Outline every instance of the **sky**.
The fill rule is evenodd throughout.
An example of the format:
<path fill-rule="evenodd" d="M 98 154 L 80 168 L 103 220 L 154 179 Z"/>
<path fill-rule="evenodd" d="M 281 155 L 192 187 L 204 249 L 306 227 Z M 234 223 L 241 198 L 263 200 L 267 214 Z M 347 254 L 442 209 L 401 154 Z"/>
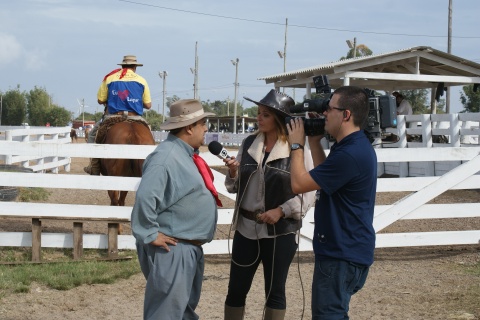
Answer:
<path fill-rule="evenodd" d="M 103 77 L 118 66 L 124 55 L 134 54 L 143 65 L 136 70 L 148 81 L 152 97 L 152 108 L 163 113 L 163 81 L 158 72 L 167 71 L 165 86 L 167 97 L 193 98 L 194 76 L 190 69 L 195 67 L 195 46 L 197 42 L 198 68 L 198 95 L 201 100 L 234 100 L 236 68 L 231 61 L 238 58 L 238 103 L 247 108 L 252 105 L 243 96 L 256 100 L 263 98 L 273 86 L 257 78 L 283 73 L 284 61 L 276 52 L 285 50 L 285 22 L 288 18 L 286 60 L 286 72 L 339 60 L 349 50 L 346 41 L 356 39 L 358 44 L 366 44 L 376 55 L 417 46 L 428 46 L 447 52 L 448 36 L 448 12 L 449 0 L 405 0 L 401 1 L 381 0 L 297 0 L 293 1 L 255 0 L 230 1 L 226 0 L 133 0 L 0 0 L 0 93 L 20 86 L 21 91 L 28 91 L 36 87 L 45 88 L 52 97 L 52 102 L 69 110 L 76 116 L 81 112 L 80 101 L 84 100 L 85 112 L 103 111 L 97 102 L 96 94 Z M 453 0 L 452 21 L 452 54 L 480 63 L 480 19 L 480 0 Z M 459 100 L 460 87 L 453 87 L 451 93 L 451 112 L 460 112 L 463 108 Z M 294 97 L 301 102 L 306 90 L 297 89 Z M 293 95 L 293 89 L 287 89 L 285 93 Z"/>

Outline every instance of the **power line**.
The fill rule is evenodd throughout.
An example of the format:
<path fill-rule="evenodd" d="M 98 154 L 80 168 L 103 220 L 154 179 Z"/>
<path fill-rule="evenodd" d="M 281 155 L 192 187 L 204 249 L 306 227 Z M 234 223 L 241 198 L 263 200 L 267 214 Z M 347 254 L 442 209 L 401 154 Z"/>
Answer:
<path fill-rule="evenodd" d="M 139 5 L 174 11 L 206 16 L 240 21 L 257 23 L 273 25 L 279 25 L 283 26 L 285 24 L 275 22 L 250 19 L 228 16 L 206 13 L 187 10 L 172 8 L 156 5 L 143 3 L 135 1 L 123 0 L 117 0 L 123 2 Z M 393 33 L 370 31 L 365 31 L 344 29 L 332 28 L 321 27 L 302 25 L 289 24 L 290 27 L 331 31 L 344 32 L 366 34 L 386 35 L 397 36 L 418 37 L 441 38 L 445 38 L 448 36 L 438 35 L 410 34 L 398 33 Z M 480 39 L 480 36 L 455 36 L 451 38 L 464 39 Z"/>
<path fill-rule="evenodd" d="M 232 84 L 228 84 L 209 87 L 201 88 L 199 88 L 199 91 L 204 92 L 208 92 L 225 89 L 229 89 L 235 86 L 232 82 Z M 177 90 L 168 90 L 169 94 L 184 94 L 193 92 L 193 90 L 191 89 L 179 89 Z M 241 84 L 240 86 L 243 88 L 262 88 L 269 85 L 263 84 Z M 151 95 L 152 99 L 159 98 L 162 94 L 162 92 L 152 92 Z"/>

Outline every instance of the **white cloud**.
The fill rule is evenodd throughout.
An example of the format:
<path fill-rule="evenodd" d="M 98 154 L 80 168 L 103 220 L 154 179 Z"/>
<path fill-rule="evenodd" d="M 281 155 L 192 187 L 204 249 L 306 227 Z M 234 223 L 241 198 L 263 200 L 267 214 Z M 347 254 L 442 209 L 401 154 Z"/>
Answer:
<path fill-rule="evenodd" d="M 29 51 L 26 50 L 17 40 L 14 36 L 2 33 L 0 33 L 0 43 L 2 44 L 0 47 L 0 67 L 8 66 L 15 62 L 22 63 L 24 68 L 28 70 L 37 70 L 41 69 L 46 66 L 46 62 L 45 64 L 47 54 L 46 50 L 35 48 Z"/>
<path fill-rule="evenodd" d="M 22 47 L 15 37 L 7 34 L 0 33 L 0 43 L 2 44 L 0 47 L 0 66 L 7 65 L 21 58 L 22 52 Z"/>
<path fill-rule="evenodd" d="M 25 65 L 26 69 L 31 70 L 37 70 L 41 69 L 46 66 L 45 60 L 46 61 L 47 52 L 44 50 L 39 49 L 35 49 L 29 52 L 25 52 L 24 56 L 25 58 Z"/>

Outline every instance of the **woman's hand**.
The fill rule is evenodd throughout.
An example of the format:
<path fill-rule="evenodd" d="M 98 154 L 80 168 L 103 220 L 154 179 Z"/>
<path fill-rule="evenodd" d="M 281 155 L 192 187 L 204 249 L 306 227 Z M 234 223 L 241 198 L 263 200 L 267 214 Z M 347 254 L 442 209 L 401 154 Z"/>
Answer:
<path fill-rule="evenodd" d="M 268 224 L 274 224 L 284 217 L 284 214 L 281 208 L 282 207 L 277 207 L 277 208 L 269 210 L 263 213 L 258 215 L 258 220 Z"/>
<path fill-rule="evenodd" d="M 231 156 L 230 158 L 223 159 L 223 160 L 225 164 L 229 169 L 230 178 L 235 178 L 237 174 L 238 168 L 240 164 L 237 160 L 236 162 L 236 158 L 235 156 Z"/>

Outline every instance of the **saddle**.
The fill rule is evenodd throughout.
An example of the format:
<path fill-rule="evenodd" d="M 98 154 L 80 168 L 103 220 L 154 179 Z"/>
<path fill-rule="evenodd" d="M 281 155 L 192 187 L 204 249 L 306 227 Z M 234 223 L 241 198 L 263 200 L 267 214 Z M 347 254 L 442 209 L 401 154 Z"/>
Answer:
<path fill-rule="evenodd" d="M 118 115 L 110 117 L 109 117 L 104 120 L 100 125 L 96 136 L 95 143 L 102 144 L 105 142 L 108 130 L 114 125 L 121 122 L 136 122 L 141 123 L 147 127 L 150 131 L 150 128 L 148 124 L 144 119 L 140 118 L 131 118 L 127 116 L 123 115 Z"/>

